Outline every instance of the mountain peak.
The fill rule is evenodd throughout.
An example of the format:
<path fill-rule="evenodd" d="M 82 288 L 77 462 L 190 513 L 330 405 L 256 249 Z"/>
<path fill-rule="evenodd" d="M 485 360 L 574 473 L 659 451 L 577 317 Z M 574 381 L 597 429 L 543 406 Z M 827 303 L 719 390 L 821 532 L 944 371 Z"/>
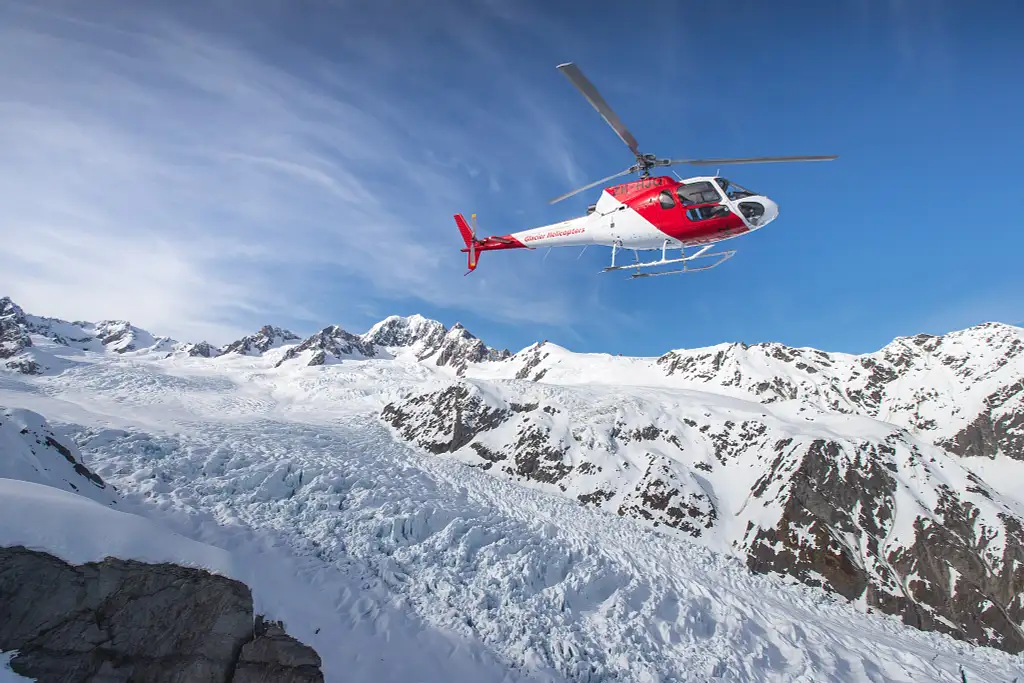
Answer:
<path fill-rule="evenodd" d="M 260 355 L 272 349 L 291 343 L 301 341 L 300 337 L 289 330 L 267 324 L 263 326 L 254 334 L 246 336 L 228 345 L 224 350 L 222 356 L 231 353 L 243 355 Z"/>
<path fill-rule="evenodd" d="M 332 364 L 347 358 L 371 358 L 377 355 L 377 351 L 373 344 L 361 337 L 348 332 L 338 325 L 330 325 L 317 332 L 296 346 L 290 348 L 274 367 L 280 367 L 283 363 L 297 358 L 308 352 L 310 356 L 307 366 L 314 366 Z"/>
<path fill-rule="evenodd" d="M 427 345 L 433 345 L 436 339 L 445 334 L 445 326 L 438 321 L 430 319 L 418 314 L 405 317 L 397 316 L 390 316 L 371 327 L 369 331 L 362 336 L 363 340 L 374 345 L 384 347 L 409 347 L 421 342 Z"/>
<path fill-rule="evenodd" d="M 5 317 L 12 316 L 23 319 L 25 315 L 23 309 L 19 306 L 8 296 L 0 297 L 0 317 Z"/>

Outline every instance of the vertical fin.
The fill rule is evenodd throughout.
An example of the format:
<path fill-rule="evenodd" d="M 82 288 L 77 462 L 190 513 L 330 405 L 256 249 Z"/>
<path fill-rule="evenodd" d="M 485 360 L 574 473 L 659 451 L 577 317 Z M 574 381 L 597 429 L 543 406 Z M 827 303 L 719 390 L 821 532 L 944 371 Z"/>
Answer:
<path fill-rule="evenodd" d="M 477 266 L 479 258 L 479 252 L 477 251 L 476 226 L 476 214 L 472 214 L 473 222 L 472 229 L 462 214 L 455 214 L 454 218 L 467 248 L 468 252 L 468 271 L 466 275 L 475 270 Z"/>

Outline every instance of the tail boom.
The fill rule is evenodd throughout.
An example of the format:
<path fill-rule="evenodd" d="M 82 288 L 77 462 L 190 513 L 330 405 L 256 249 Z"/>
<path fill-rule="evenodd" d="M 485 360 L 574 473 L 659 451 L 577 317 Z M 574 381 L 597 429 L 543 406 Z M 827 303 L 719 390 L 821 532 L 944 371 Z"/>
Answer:
<path fill-rule="evenodd" d="M 524 244 L 511 235 L 501 236 L 493 236 L 482 239 L 477 239 L 474 231 L 462 214 L 455 214 L 454 218 L 466 246 L 460 251 L 468 254 L 468 270 L 467 275 L 475 270 L 479 262 L 480 253 L 484 251 L 508 249 L 529 248 Z"/>

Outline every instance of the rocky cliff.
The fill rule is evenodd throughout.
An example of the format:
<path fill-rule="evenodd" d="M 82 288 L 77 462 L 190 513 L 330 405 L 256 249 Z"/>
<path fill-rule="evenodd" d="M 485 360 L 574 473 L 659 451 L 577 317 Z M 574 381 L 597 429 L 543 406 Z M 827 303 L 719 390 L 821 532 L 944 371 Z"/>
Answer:
<path fill-rule="evenodd" d="M 324 681 L 317 652 L 288 636 L 279 624 L 267 624 L 253 613 L 252 595 L 244 584 L 199 570 L 168 564 L 149 564 L 112 558 L 75 567 L 53 556 L 21 547 L 0 548 L 0 651 L 18 651 L 9 664 L 15 672 L 43 683 L 73 683 L 91 681 L 144 681 L 156 683 L 250 683 L 263 682 L 312 683 Z"/>

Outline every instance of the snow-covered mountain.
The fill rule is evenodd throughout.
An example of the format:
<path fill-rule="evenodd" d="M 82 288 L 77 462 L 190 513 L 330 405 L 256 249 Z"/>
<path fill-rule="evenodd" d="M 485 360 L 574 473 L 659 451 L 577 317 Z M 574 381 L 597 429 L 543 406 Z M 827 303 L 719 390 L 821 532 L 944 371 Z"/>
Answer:
<path fill-rule="evenodd" d="M 407 317 L 391 316 L 374 325 L 363 335 L 353 334 L 336 325 L 331 325 L 304 339 L 289 330 L 268 324 L 257 331 L 228 344 L 222 349 L 207 342 L 178 342 L 168 337 L 156 336 L 125 321 L 73 322 L 27 314 L 7 296 L 0 299 L 0 359 L 6 368 L 28 374 L 39 374 L 47 370 L 58 370 L 62 365 L 50 352 L 54 346 L 90 352 L 111 352 L 121 354 L 160 354 L 168 358 L 178 356 L 209 358 L 230 355 L 257 357 L 279 349 L 285 350 L 277 356 L 277 365 L 300 363 L 308 366 L 327 365 L 343 360 L 400 358 L 448 368 L 461 376 L 471 364 L 505 359 L 511 356 L 509 351 L 491 349 L 457 322 L 450 330 L 439 322 L 416 315 Z M 41 348 L 31 340 L 33 335 L 46 341 L 48 348 Z"/>
<path fill-rule="evenodd" d="M 561 386 L 513 380 L 502 384 L 469 379 L 411 392 L 383 408 L 382 416 L 399 435 L 433 453 L 444 454 L 499 476 L 683 534 L 715 550 L 741 556 L 752 571 L 782 573 L 882 611 L 901 615 L 906 623 L 1016 652 L 1024 649 L 1019 627 L 1024 620 L 1024 509 L 1019 492 L 1007 486 L 988 486 L 967 460 L 921 440 L 903 428 L 855 414 L 833 413 L 797 400 L 770 405 L 698 391 L 625 387 Z"/>
<path fill-rule="evenodd" d="M 27 374 L 38 374 L 57 365 L 51 353 L 31 341 L 33 336 L 47 340 L 51 344 L 81 351 L 100 352 L 111 352 L 119 354 L 148 353 L 167 353 L 181 345 L 167 336 L 156 336 L 123 320 L 106 320 L 95 323 L 79 321 L 71 322 L 55 318 L 43 317 L 27 314 L 7 296 L 0 300 L 0 359 L 8 369 L 14 369 Z"/>
<path fill-rule="evenodd" d="M 794 400 L 831 412 L 860 414 L 905 427 L 921 438 L 960 455 L 1024 457 L 1024 439 L 1024 329 L 994 322 L 940 336 L 923 335 L 897 339 L 877 352 L 860 355 L 832 353 L 806 348 L 792 348 L 776 343 L 749 345 L 735 343 L 690 350 L 674 350 L 656 359 L 619 357 L 601 354 L 576 354 L 550 343 L 536 344 L 516 354 L 508 363 L 474 375 L 490 379 L 528 379 L 555 384 L 629 385 L 700 389 L 770 404 Z"/>
<path fill-rule="evenodd" d="M 176 355 L 181 354 L 188 357 L 209 358 L 213 358 L 222 354 L 223 350 L 205 341 L 193 343 L 180 343 L 174 346 L 172 351 L 169 355 Z"/>
<path fill-rule="evenodd" d="M 227 345 L 223 350 L 223 354 L 260 355 L 277 348 L 297 342 L 302 338 L 288 330 L 270 325 L 266 325 L 252 335 L 248 335 Z"/>
<path fill-rule="evenodd" d="M 878 352 L 857 356 L 767 344 L 725 344 L 712 348 L 672 351 L 657 359 L 574 353 L 550 343 L 535 344 L 503 362 L 471 369 L 468 380 L 415 389 L 387 405 L 382 414 L 404 439 L 501 476 L 686 534 L 715 549 L 740 555 L 751 570 L 779 572 L 903 618 L 906 623 L 1016 652 L 1024 649 L 1024 508 L 1016 479 L 1003 476 L 1024 461 L 1024 329 L 989 323 L 943 336 L 901 337 Z"/>
<path fill-rule="evenodd" d="M 415 466 L 459 466 L 476 488 L 488 481 L 513 484 L 528 497 L 551 493 L 612 529 L 604 542 L 614 544 L 630 523 L 653 529 L 659 543 L 733 558 L 762 579 L 780 575 L 850 601 L 860 610 L 892 614 L 908 625 L 1012 652 L 1024 652 L 1024 353 L 1024 329 L 993 323 L 945 335 L 898 339 L 878 352 L 857 356 L 767 344 L 727 344 L 645 358 L 576 353 L 549 343 L 535 344 L 515 354 L 491 349 L 463 328 L 412 316 L 387 318 L 359 336 L 332 325 L 305 339 L 269 325 L 216 358 L 182 352 L 132 356 L 131 368 L 112 349 L 96 348 L 104 360 L 77 371 L 35 379 L 80 405 L 90 391 L 106 403 L 135 402 L 122 373 L 145 373 L 146 405 L 203 422 L 213 441 L 181 451 L 199 459 L 174 475 L 163 468 L 161 483 L 144 487 L 164 505 L 224 505 L 216 490 L 230 497 L 231 515 L 280 528 L 264 507 L 293 506 L 304 520 L 295 534 L 316 540 L 319 554 L 339 543 L 321 515 L 367 515 L 362 502 L 330 496 L 371 476 L 365 504 L 403 510 L 385 535 L 395 544 L 385 560 L 392 590 L 426 590 L 415 602 L 425 610 L 438 592 L 449 596 L 456 619 L 471 619 L 467 632 L 499 647 L 509 617 L 468 607 L 489 591 L 484 567 L 431 584 L 439 568 L 418 565 L 402 570 L 405 555 L 452 521 L 428 512 L 436 499 L 389 503 L 389 476 L 409 464 L 404 450 L 377 475 L 322 474 L 326 479 L 310 479 L 337 440 L 320 441 L 324 425 L 353 424 L 344 449 L 358 455 L 364 436 L 385 425 L 389 438 L 416 446 L 427 458 Z M 306 419 L 312 430 L 305 445 L 322 455 L 279 464 L 270 476 L 219 454 L 217 443 L 241 439 L 243 432 L 215 436 L 234 420 L 272 420 L 289 417 L 264 438 L 284 439 Z M 110 463 L 98 473 L 124 487 L 154 452 L 133 438 L 110 440 L 86 438 L 90 455 Z M 26 323 L 8 323 L 0 338 L 13 357 L 44 344 L 59 359 L 63 348 L 29 331 Z M 471 555 L 484 546 L 502 563 L 512 561 L 484 526 L 465 542 Z M 604 635 L 567 635 L 559 642 L 574 648 L 583 640 L 600 649 L 621 636 L 598 630 Z M 564 586 L 575 570 L 548 580 L 538 568 L 540 585 Z M 545 652 L 540 660 L 564 662 L 579 661 L 579 655 Z M 775 680 L 765 669 L 729 680 Z M 821 674 L 818 680 L 859 680 L 856 674 Z M 636 598 L 652 620 L 663 609 Z M 560 680 L 621 680 L 576 674 Z M 385 446 L 365 444 L 366 458 Z M 406 496 L 422 483 L 412 474 Z M 615 619 L 636 625 L 625 612 Z M 112 404 L 102 414 L 119 414 Z"/>
<path fill-rule="evenodd" d="M 363 359 L 412 360 L 450 369 L 461 376 L 471 364 L 502 360 L 511 356 L 508 350 L 493 350 L 458 323 L 449 329 L 439 322 L 414 315 L 407 317 L 391 316 L 376 324 L 367 333 L 355 335 L 336 325 L 329 326 L 287 350 L 278 362 L 277 366 L 296 360 L 302 360 L 304 365 L 312 366 L 330 364 L 344 360 Z"/>
<path fill-rule="evenodd" d="M 300 343 L 289 348 L 275 366 L 279 366 L 289 361 L 302 360 L 306 366 L 315 366 L 335 363 L 345 359 L 363 359 L 377 356 L 377 351 L 373 345 L 364 341 L 361 337 L 351 334 L 336 324 L 323 329 Z"/>

